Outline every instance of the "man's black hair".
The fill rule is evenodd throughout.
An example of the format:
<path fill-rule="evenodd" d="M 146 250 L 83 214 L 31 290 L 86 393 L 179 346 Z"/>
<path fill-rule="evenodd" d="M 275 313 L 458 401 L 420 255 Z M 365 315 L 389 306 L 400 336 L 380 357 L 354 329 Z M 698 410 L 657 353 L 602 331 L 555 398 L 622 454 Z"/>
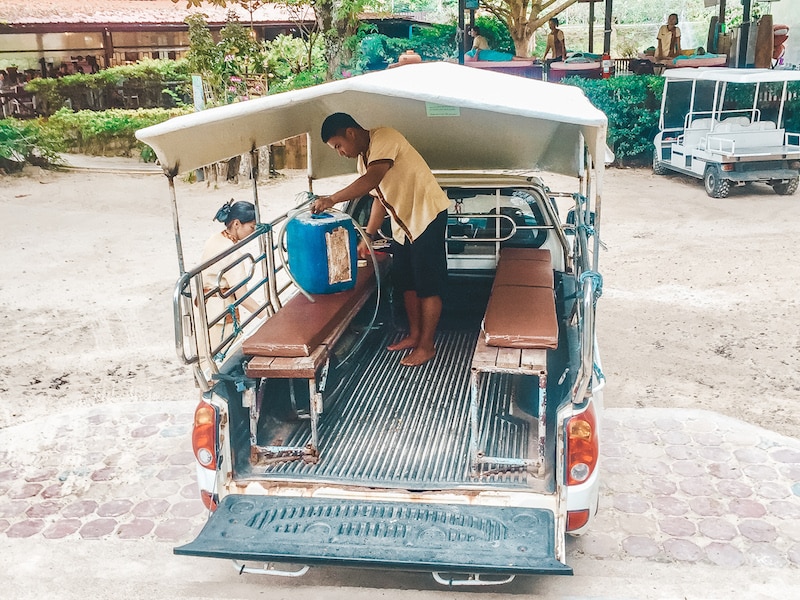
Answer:
<path fill-rule="evenodd" d="M 553 17 L 548 21 L 553 22 L 557 28 L 559 24 L 559 22 L 558 18 L 554 17 Z"/>
<path fill-rule="evenodd" d="M 327 143 L 334 136 L 342 134 L 346 129 L 351 127 L 361 129 L 363 129 L 354 119 L 350 114 L 340 112 L 329 115 L 324 121 L 321 128 L 321 136 L 323 143 Z"/>

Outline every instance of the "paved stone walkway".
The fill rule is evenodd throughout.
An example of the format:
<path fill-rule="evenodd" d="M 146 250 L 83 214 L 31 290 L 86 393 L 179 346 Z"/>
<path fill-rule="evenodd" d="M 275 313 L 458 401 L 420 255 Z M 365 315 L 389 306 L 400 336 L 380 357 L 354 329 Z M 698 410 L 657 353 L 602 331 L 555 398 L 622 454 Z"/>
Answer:
<path fill-rule="evenodd" d="M 800 441 L 705 411 L 654 409 L 612 409 L 605 411 L 601 468 L 604 474 L 599 513 L 588 535 L 568 541 L 568 555 L 621 559 L 633 557 L 662 562 L 700 562 L 732 568 L 743 567 L 800 568 Z M 189 437 L 194 402 L 120 404 L 72 411 L 0 431 L 0 534 L 13 538 L 151 539 L 175 545 L 193 539 L 207 518 L 198 494 Z"/>
<path fill-rule="evenodd" d="M 603 483 L 599 513 L 589 533 L 577 541 L 569 550 L 597 557 L 640 557 L 660 562 L 671 561 L 703 562 L 725 567 L 760 566 L 775 568 L 800 566 L 800 440 L 790 438 L 711 412 L 695 410 L 641 409 L 618 409 L 605 411 L 602 455 Z"/>

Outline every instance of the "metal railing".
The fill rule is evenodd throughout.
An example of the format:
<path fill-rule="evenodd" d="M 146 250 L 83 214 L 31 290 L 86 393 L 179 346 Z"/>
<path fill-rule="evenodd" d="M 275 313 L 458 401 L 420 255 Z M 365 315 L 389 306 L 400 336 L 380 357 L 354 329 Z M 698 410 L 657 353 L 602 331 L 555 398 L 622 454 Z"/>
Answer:
<path fill-rule="evenodd" d="M 274 314 L 280 308 L 279 293 L 276 283 L 280 269 L 275 260 L 275 246 L 273 242 L 273 224 L 259 224 L 251 235 L 203 263 L 184 273 L 175 285 L 173 295 L 173 308 L 175 332 L 175 345 L 178 356 L 185 364 L 194 366 L 198 380 L 206 389 L 210 388 L 209 375 L 219 372 L 219 366 L 245 331 L 263 317 Z M 246 264 L 246 275 L 242 280 L 228 282 L 226 277 L 236 266 Z M 224 308 L 209 315 L 207 302 L 214 297 L 221 300 Z M 243 303 L 248 299 L 254 300 L 259 308 L 243 318 Z M 203 272 L 212 267 L 220 267 L 215 281 L 204 280 Z M 262 250 L 256 254 L 246 249 L 252 242 L 258 242 Z M 212 339 L 211 332 L 222 324 L 222 330 L 219 339 Z M 226 287 L 220 283 L 224 278 L 227 282 Z"/>
<path fill-rule="evenodd" d="M 574 403 L 582 403 L 591 392 L 590 387 L 594 371 L 595 333 L 595 304 L 600 291 L 600 276 L 590 269 L 593 262 L 589 249 L 589 235 L 596 235 L 591 226 L 590 213 L 585 210 L 583 198 L 575 194 L 575 231 L 574 254 L 575 274 L 580 285 L 576 314 L 580 340 L 580 365 L 572 390 L 572 399 Z"/>

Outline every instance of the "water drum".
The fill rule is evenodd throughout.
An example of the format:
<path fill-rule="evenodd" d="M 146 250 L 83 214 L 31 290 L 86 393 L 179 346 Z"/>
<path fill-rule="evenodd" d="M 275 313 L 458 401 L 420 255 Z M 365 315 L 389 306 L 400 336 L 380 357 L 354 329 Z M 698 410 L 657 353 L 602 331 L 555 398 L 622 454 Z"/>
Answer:
<path fill-rule="evenodd" d="M 344 214 L 323 213 L 315 215 L 308 213 L 302 213 L 290 220 L 286 227 L 286 238 L 289 268 L 295 280 L 309 294 L 328 294 L 347 290 L 355 287 L 357 272 L 357 235 L 355 227 L 350 217 Z"/>

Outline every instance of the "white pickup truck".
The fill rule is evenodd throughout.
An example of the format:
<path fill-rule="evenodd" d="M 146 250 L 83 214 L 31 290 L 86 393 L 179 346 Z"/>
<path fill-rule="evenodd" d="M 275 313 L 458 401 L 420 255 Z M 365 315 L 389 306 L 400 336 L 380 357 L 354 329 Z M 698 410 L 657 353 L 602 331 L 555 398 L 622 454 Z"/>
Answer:
<path fill-rule="evenodd" d="M 598 507 L 603 378 L 595 331 L 595 306 L 603 287 L 597 261 L 607 119 L 578 89 L 442 63 L 412 65 L 196 113 L 139 131 L 136 136 L 154 148 L 167 179 L 174 208 L 180 275 L 174 294 L 175 338 L 179 357 L 192 367 L 200 391 L 192 438 L 202 499 L 209 509 L 209 520 L 197 539 L 174 550 L 179 554 L 232 559 L 241 572 L 297 576 L 313 565 L 428 571 L 443 585 L 479 585 L 508 582 L 519 574 L 569 574 L 564 535 L 585 531 Z M 290 215 L 262 225 L 235 247 L 244 252 L 248 275 L 238 286 L 262 303 L 257 315 L 208 314 L 203 300 L 232 291 L 204 287 L 200 274 L 212 262 L 225 261 L 229 251 L 200 266 L 184 267 L 174 178 L 183 173 L 297 135 L 308 134 L 309 182 L 356 169 L 321 142 L 318 129 L 328 113 L 348 112 L 366 127 L 385 125 L 399 129 L 427 160 L 452 202 L 447 232 L 448 284 L 433 360 L 418 368 L 402 367 L 386 347 L 404 324 L 391 285 L 391 258 L 377 251 L 359 272 L 353 289 L 309 298 L 297 290 L 285 266 L 281 233 Z M 570 190 L 552 192 L 533 170 L 569 175 Z M 208 328 L 230 315 L 236 315 L 223 340 L 212 345 Z M 345 210 L 363 226 L 371 200 L 364 198 Z M 259 187 L 253 179 L 253 200 L 258 204 Z"/>
<path fill-rule="evenodd" d="M 791 195 L 797 190 L 800 167 L 800 72 L 785 70 L 709 68 L 681 68 L 666 70 L 658 133 L 654 140 L 653 171 L 660 175 L 673 171 L 703 179 L 708 196 L 716 198 L 727 198 L 731 184 L 759 182 L 768 183 L 778 195 Z"/>

